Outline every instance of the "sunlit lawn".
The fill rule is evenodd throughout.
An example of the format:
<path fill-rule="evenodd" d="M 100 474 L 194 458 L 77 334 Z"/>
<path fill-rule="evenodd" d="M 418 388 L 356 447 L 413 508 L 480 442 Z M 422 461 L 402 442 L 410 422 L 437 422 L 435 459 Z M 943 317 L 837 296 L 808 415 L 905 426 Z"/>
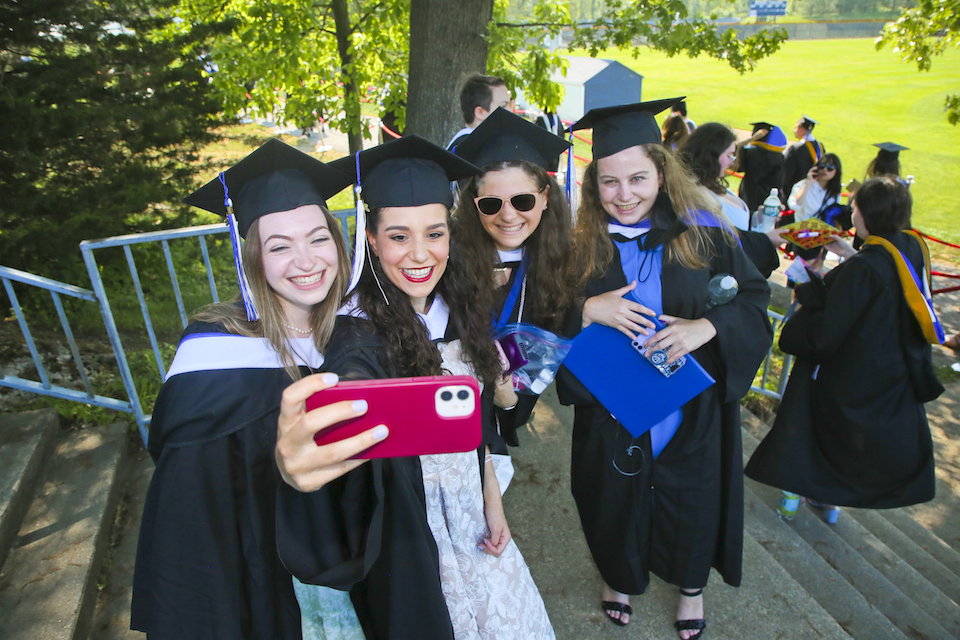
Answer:
<path fill-rule="evenodd" d="M 787 41 L 771 58 L 761 61 L 753 72 L 740 76 L 725 63 L 711 59 L 669 58 L 658 52 L 644 51 L 638 60 L 623 52 L 609 50 L 599 56 L 618 61 L 644 75 L 642 98 L 649 100 L 686 94 L 689 116 L 699 124 L 715 120 L 745 130 L 749 122 L 762 119 L 779 125 L 791 137 L 792 127 L 802 112 L 822 122 L 814 134 L 842 159 L 844 181 L 862 178 L 867 164 L 877 151 L 872 142 L 895 141 L 912 149 L 900 155 L 904 173 L 916 176 L 917 183 L 911 188 L 915 199 L 914 224 L 924 232 L 960 242 L 960 202 L 954 192 L 960 184 L 960 128 L 947 123 L 943 110 L 944 95 L 960 91 L 960 51 L 952 50 L 934 60 L 932 72 L 918 72 L 915 65 L 902 63 L 889 48 L 876 52 L 871 39 Z M 579 154 L 590 156 L 586 148 Z"/>

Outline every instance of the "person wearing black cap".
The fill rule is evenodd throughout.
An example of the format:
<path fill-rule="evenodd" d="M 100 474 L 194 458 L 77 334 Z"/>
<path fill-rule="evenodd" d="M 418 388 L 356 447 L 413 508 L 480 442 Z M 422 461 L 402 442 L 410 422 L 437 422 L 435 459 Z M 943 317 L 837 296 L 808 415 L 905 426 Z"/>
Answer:
<path fill-rule="evenodd" d="M 310 481 L 310 469 L 293 474 L 291 486 L 282 486 L 278 499 L 278 550 L 285 565 L 302 581 L 348 589 L 368 639 L 509 637 L 537 639 L 554 637 L 543 603 L 507 527 L 495 472 L 482 451 L 476 452 L 374 460 L 319 488 Z M 358 379 L 454 374 L 473 375 L 485 383 L 484 404 L 499 392 L 502 369 L 490 332 L 489 299 L 477 275 L 465 266 L 456 227 L 450 216 L 450 181 L 477 174 L 477 167 L 416 136 L 408 136 L 344 159 L 343 164 L 359 168 L 360 192 L 369 211 L 369 224 L 359 221 L 370 249 L 355 294 L 340 311 L 327 354 L 326 368 L 343 378 Z M 282 458 L 297 452 L 282 450 L 283 435 L 278 450 Z"/>
<path fill-rule="evenodd" d="M 557 376 L 560 402 L 575 405 L 571 484 L 588 544 L 605 584 L 601 606 L 615 624 L 626 624 L 631 613 L 628 594 L 643 594 L 649 583 L 649 571 L 681 589 L 675 626 L 681 639 L 698 638 L 705 626 L 702 593 L 713 565 L 730 585 L 740 585 L 743 535 L 742 456 L 738 400 L 747 392 L 773 338 L 766 312 L 770 288 L 737 244 L 736 236 L 673 153 L 661 146 L 655 114 L 678 101 L 674 99 L 592 110 L 572 128 L 593 128 L 593 161 L 586 170 L 576 229 L 577 253 L 587 300 L 569 328 L 572 334 L 595 322 L 615 328 L 631 338 L 666 351 L 671 364 L 684 355 L 693 356 L 717 382 L 635 440 L 565 366 Z M 710 281 L 733 275 L 740 291 L 726 303 L 712 299 L 707 289 Z M 666 327 L 656 332 L 650 317 L 656 316 Z M 644 402 L 644 389 L 637 388 L 637 402 Z"/>
<path fill-rule="evenodd" d="M 276 490 L 274 452 L 280 396 L 289 384 L 320 368 L 339 302 L 347 283 L 350 266 L 336 219 L 327 211 L 325 201 L 348 185 L 350 178 L 273 138 L 184 201 L 230 219 L 243 300 L 212 305 L 194 317 L 184 334 L 155 405 L 147 447 L 156 464 L 143 513 L 134 576 L 130 628 L 146 632 L 152 640 L 300 638 L 302 626 L 292 579 L 277 557 L 274 529 Z M 326 618 L 344 620 L 346 637 L 359 638 L 359 625 L 348 600 L 330 590 L 323 598 L 334 603 Z M 320 454 L 337 467 L 351 455 L 375 442 L 368 432 L 337 453 L 328 450 Z M 318 430 L 334 421 L 319 419 L 313 427 Z"/>
<path fill-rule="evenodd" d="M 784 151 L 783 182 L 780 192 L 781 201 L 785 204 L 790 193 L 795 184 L 806 177 L 809 171 L 819 160 L 825 151 L 824 145 L 815 139 L 812 132 L 818 122 L 804 114 L 796 123 L 794 129 L 794 135 L 798 141 Z"/>
<path fill-rule="evenodd" d="M 783 185 L 783 173 L 784 157 L 783 153 L 786 148 L 786 137 L 780 127 L 764 122 L 751 123 L 753 130 L 752 137 L 737 143 L 738 168 L 743 175 L 738 194 L 748 206 L 749 211 L 754 212 L 761 207 L 773 188 L 780 190 Z"/>
<path fill-rule="evenodd" d="M 563 331 L 564 319 L 575 295 L 575 285 L 570 276 L 571 214 L 562 189 L 547 171 L 572 144 L 504 109 L 496 109 L 456 150 L 457 155 L 483 168 L 483 173 L 465 182 L 456 217 L 461 224 L 465 256 L 473 272 L 490 275 L 490 283 L 496 290 L 492 312 L 498 330 L 517 322 L 529 323 L 556 333 Z M 488 443 L 494 455 L 501 489 L 505 490 L 513 473 L 506 445 L 519 446 L 515 430 L 530 418 L 538 396 L 522 394 L 514 408 L 497 410 L 494 420 L 487 425 Z"/>
<path fill-rule="evenodd" d="M 910 188 L 912 177 L 908 176 L 908 180 L 904 180 L 901 175 L 902 171 L 899 159 L 899 153 L 910 148 L 892 142 L 874 143 L 878 150 L 877 154 L 868 164 L 865 175 L 865 180 L 886 175 L 895 175 L 901 183 Z M 852 197 L 860 186 L 859 182 L 852 179 L 848 186 L 848 191 Z"/>

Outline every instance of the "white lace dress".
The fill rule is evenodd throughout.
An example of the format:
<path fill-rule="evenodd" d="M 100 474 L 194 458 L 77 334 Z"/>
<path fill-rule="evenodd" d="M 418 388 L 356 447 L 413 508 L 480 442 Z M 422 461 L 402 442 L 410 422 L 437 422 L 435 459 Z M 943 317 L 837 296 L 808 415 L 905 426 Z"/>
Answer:
<path fill-rule="evenodd" d="M 441 586 L 457 640 L 526 640 L 555 639 L 554 633 L 541 597 L 516 544 L 511 540 L 499 558 L 480 551 L 477 544 L 489 534 L 485 519 L 479 464 L 476 452 L 420 456 L 426 502 L 428 523 L 439 550 Z M 472 369 L 461 360 L 459 341 L 439 345 L 445 371 L 454 375 L 473 375 Z"/>

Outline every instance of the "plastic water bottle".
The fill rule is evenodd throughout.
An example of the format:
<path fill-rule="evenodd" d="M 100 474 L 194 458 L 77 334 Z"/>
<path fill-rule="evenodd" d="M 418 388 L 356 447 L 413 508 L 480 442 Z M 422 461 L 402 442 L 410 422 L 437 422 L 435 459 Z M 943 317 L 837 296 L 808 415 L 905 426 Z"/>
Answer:
<path fill-rule="evenodd" d="M 783 490 L 777 511 L 780 518 L 784 520 L 792 520 L 795 516 L 799 508 L 800 496 L 798 494 Z"/>
<path fill-rule="evenodd" d="M 768 197 L 763 201 L 762 212 L 761 232 L 765 232 L 772 231 L 775 227 L 776 220 L 780 210 L 780 201 L 777 188 L 772 188 Z"/>
<path fill-rule="evenodd" d="M 713 308 L 727 303 L 733 299 L 738 293 L 738 281 L 733 275 L 725 274 L 718 274 L 711 279 L 708 284 L 708 297 L 707 308 Z"/>

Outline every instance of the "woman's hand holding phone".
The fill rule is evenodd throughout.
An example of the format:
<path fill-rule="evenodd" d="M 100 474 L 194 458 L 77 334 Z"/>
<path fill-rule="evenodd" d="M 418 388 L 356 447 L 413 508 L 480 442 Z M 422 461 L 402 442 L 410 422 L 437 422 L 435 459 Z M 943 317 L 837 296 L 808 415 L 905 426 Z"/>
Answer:
<path fill-rule="evenodd" d="M 277 464 L 285 482 L 301 492 L 311 492 L 340 477 L 367 460 L 350 458 L 356 454 L 383 440 L 388 434 L 387 426 L 381 425 L 349 438 L 319 447 L 313 439 L 316 433 L 343 421 L 363 415 L 368 410 L 366 401 L 342 401 L 306 412 L 305 401 L 314 394 L 337 384 L 339 377 L 331 372 L 308 376 L 290 385 L 282 395 L 275 455 Z"/>

